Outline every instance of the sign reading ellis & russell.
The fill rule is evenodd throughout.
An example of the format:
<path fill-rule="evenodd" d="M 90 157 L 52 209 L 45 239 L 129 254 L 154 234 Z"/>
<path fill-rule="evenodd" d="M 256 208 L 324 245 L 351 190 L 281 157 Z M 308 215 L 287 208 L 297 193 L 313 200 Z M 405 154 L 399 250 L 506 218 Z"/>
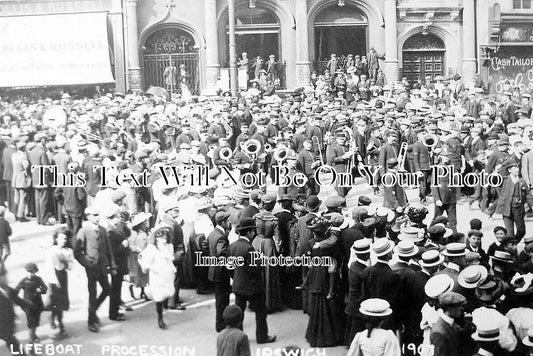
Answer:
<path fill-rule="evenodd" d="M 111 0 L 64 0 L 46 1 L 30 2 L 8 1 L 0 1 L 0 16 L 19 15 L 60 13 L 81 12 L 89 12 L 110 11 L 111 7 Z"/>

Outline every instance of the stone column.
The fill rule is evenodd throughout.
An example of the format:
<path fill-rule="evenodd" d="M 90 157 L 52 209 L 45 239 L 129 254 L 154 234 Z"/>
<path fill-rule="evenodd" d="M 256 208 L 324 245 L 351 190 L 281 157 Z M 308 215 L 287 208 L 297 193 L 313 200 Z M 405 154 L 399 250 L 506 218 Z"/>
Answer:
<path fill-rule="evenodd" d="M 216 4 L 216 0 L 205 0 L 205 23 L 206 29 L 205 33 L 206 49 L 206 95 L 212 95 L 216 94 L 217 86 L 217 82 L 219 77 L 220 69 L 218 54 L 217 22 Z"/>
<path fill-rule="evenodd" d="M 311 64 L 309 60 L 309 38 L 308 23 L 307 4 L 307 0 L 296 0 L 295 6 L 296 34 L 296 50 L 297 54 L 296 69 L 296 87 L 303 87 L 310 86 L 310 66 Z"/>
<path fill-rule="evenodd" d="M 463 73 L 463 81 L 466 87 L 473 87 L 476 70 L 477 64 L 476 66 L 475 29 L 475 11 L 474 0 L 463 0 L 463 55 L 462 67 Z"/>
<path fill-rule="evenodd" d="M 133 91 L 138 91 L 142 90 L 142 81 L 139 55 L 139 51 L 137 17 L 137 0 L 127 0 L 126 18 L 127 20 L 127 45 L 128 51 L 127 55 L 128 63 L 128 87 Z"/>
<path fill-rule="evenodd" d="M 399 69 L 398 50 L 397 46 L 398 42 L 397 33 L 397 15 L 396 0 L 385 0 L 384 5 L 385 40 L 385 49 L 386 55 L 384 72 L 388 83 L 397 82 L 399 81 Z"/>
<path fill-rule="evenodd" d="M 114 62 L 116 84 L 115 88 L 117 92 L 125 93 L 126 91 L 125 56 L 124 39 L 123 12 L 122 5 L 120 0 L 112 0 L 111 9 L 109 16 L 112 25 L 114 48 Z"/>

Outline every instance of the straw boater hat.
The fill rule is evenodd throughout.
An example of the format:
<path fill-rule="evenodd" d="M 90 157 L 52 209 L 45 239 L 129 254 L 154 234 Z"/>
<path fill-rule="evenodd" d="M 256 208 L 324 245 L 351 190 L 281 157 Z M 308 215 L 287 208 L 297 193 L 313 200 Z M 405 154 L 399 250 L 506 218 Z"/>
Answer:
<path fill-rule="evenodd" d="M 150 213 L 140 212 L 134 216 L 132 222 L 132 226 L 135 227 L 146 221 L 151 218 L 152 214 Z"/>
<path fill-rule="evenodd" d="M 418 242 L 422 241 L 424 238 L 420 236 L 419 235 L 420 230 L 416 227 L 406 226 L 407 227 L 402 227 L 400 230 L 400 234 L 398 235 L 398 239 L 402 241 L 411 241 L 415 243 Z"/>
<path fill-rule="evenodd" d="M 390 304 L 386 300 L 377 298 L 371 298 L 361 302 L 359 310 L 363 315 L 374 317 L 384 317 L 392 314 L 392 309 L 390 308 Z"/>
<path fill-rule="evenodd" d="M 356 254 L 360 255 L 361 254 L 365 254 L 370 253 L 370 239 L 363 238 L 355 241 L 352 246 L 352 248 Z"/>
<path fill-rule="evenodd" d="M 500 340 L 500 333 L 498 325 L 494 321 L 486 320 L 486 323 L 480 323 L 480 325 L 476 325 L 476 333 L 472 334 L 472 338 L 477 341 L 484 341 L 486 342 L 491 341 L 495 341 Z"/>
<path fill-rule="evenodd" d="M 446 245 L 446 250 L 442 253 L 444 256 L 451 257 L 457 257 L 466 256 L 466 245 L 463 243 L 451 243 Z"/>
<path fill-rule="evenodd" d="M 426 283 L 424 289 L 425 293 L 429 298 L 433 299 L 437 299 L 441 295 L 447 292 L 452 291 L 455 285 L 454 281 L 449 275 L 443 274 L 439 274 L 441 275 L 436 275 L 431 277 Z"/>
<path fill-rule="evenodd" d="M 387 238 L 379 238 L 372 244 L 372 248 L 376 256 L 379 257 L 386 255 L 392 251 L 393 251 L 394 247 L 394 243 L 390 240 Z"/>
<path fill-rule="evenodd" d="M 414 245 L 413 241 L 405 240 L 401 241 L 400 241 L 396 247 L 394 247 L 394 252 L 400 257 L 412 257 L 416 255 L 419 251 L 419 250 L 418 246 Z"/>
<path fill-rule="evenodd" d="M 459 273 L 458 280 L 459 285 L 467 289 L 474 289 L 482 282 L 487 278 L 488 274 L 488 270 L 484 266 L 480 265 L 472 265 L 467 267 Z"/>
<path fill-rule="evenodd" d="M 441 265 L 444 261 L 444 256 L 441 255 L 438 250 L 431 250 L 424 252 L 422 255 L 422 259 L 419 263 L 421 267 L 430 268 L 428 267 L 433 267 Z"/>
<path fill-rule="evenodd" d="M 504 251 L 496 250 L 491 258 L 496 261 L 506 263 L 513 263 L 511 254 L 508 252 Z"/>

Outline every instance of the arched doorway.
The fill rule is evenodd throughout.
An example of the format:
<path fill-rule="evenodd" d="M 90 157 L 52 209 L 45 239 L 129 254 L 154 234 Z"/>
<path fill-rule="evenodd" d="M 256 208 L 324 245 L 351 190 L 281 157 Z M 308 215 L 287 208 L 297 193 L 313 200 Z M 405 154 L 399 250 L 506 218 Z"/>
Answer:
<path fill-rule="evenodd" d="M 142 48 L 143 52 L 143 63 L 144 85 L 146 89 L 152 86 L 157 86 L 164 87 L 173 92 L 179 92 L 179 84 L 184 77 L 190 90 L 194 94 L 199 94 L 199 48 L 194 38 L 189 32 L 174 26 L 168 26 L 156 30 L 147 37 Z M 165 69 L 172 65 L 175 67 L 174 76 L 174 80 L 167 79 L 169 75 L 172 76 L 172 71 L 165 73 Z M 180 69 L 184 69 L 185 76 Z"/>
<path fill-rule="evenodd" d="M 409 82 L 414 83 L 418 81 L 424 81 L 425 76 L 430 76 L 432 79 L 436 76 L 444 74 L 444 55 L 446 50 L 443 40 L 432 34 L 424 34 L 420 33 L 412 36 L 406 40 L 403 46 L 403 75 Z"/>
<path fill-rule="evenodd" d="M 314 46 L 315 58 L 314 69 L 323 73 L 331 54 L 336 54 L 340 61 L 343 67 L 347 54 L 360 55 L 362 56 L 367 54 L 368 32 L 368 20 L 364 13 L 354 6 L 348 5 L 339 7 L 336 3 L 321 10 L 314 19 Z"/>

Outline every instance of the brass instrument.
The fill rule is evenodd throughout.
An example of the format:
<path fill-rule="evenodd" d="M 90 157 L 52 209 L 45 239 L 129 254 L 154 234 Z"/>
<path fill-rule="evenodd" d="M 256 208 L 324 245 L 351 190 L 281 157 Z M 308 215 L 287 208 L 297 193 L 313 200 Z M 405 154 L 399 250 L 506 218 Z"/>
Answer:
<path fill-rule="evenodd" d="M 288 149 L 286 148 L 278 148 L 274 150 L 273 157 L 277 162 L 281 164 L 284 160 L 285 161 L 288 155 Z"/>
<path fill-rule="evenodd" d="M 250 139 L 246 141 L 245 141 L 243 145 L 243 152 L 249 156 L 252 161 L 254 161 L 257 159 L 258 153 L 261 149 L 261 143 L 256 139 Z"/>
<path fill-rule="evenodd" d="M 422 142 L 428 149 L 433 149 L 437 146 L 439 139 L 437 135 L 433 134 L 428 134 L 426 135 L 425 135 Z"/>
<path fill-rule="evenodd" d="M 312 139 L 313 143 L 317 146 L 319 151 L 319 155 L 320 161 L 322 166 L 324 166 L 324 160 L 322 154 L 321 146 L 319 140 L 317 136 L 313 136 Z"/>
<path fill-rule="evenodd" d="M 219 155 L 221 159 L 227 161 L 225 162 L 229 162 L 233 155 L 232 149 L 228 147 L 224 147 L 220 149 Z"/>
<path fill-rule="evenodd" d="M 398 170 L 401 171 L 405 171 L 405 168 L 404 168 L 406 156 L 407 154 L 408 146 L 407 142 L 402 142 L 397 159 L 398 163 Z"/>

